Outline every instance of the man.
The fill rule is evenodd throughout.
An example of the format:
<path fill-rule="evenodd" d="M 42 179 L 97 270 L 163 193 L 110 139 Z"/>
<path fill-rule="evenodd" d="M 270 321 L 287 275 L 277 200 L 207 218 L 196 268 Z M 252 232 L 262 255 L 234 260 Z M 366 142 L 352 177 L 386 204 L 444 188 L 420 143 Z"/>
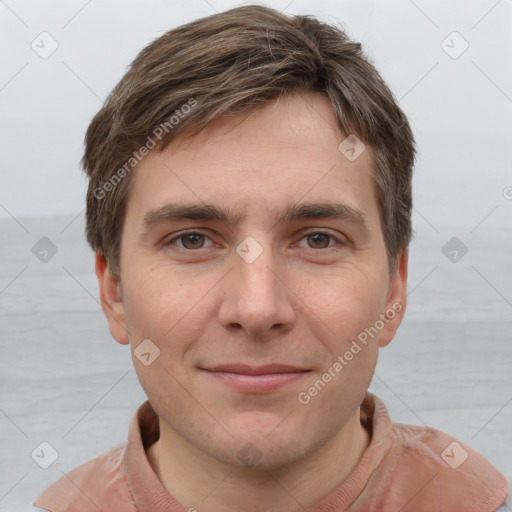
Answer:
<path fill-rule="evenodd" d="M 390 343 L 405 313 L 414 141 L 409 125 L 386 85 L 355 43 L 340 30 L 308 16 L 289 17 L 262 6 L 244 6 L 173 29 L 143 50 L 89 126 L 83 163 L 90 181 L 87 199 L 87 239 L 94 250 L 102 304 L 113 338 L 131 347 L 136 372 L 148 398 L 133 418 L 127 442 L 70 472 L 43 493 L 34 504 L 52 511 L 293 511 L 495 511 L 508 493 L 506 479 L 488 462 L 469 447 L 437 429 L 392 424 L 383 403 L 368 391 L 380 348 Z"/>

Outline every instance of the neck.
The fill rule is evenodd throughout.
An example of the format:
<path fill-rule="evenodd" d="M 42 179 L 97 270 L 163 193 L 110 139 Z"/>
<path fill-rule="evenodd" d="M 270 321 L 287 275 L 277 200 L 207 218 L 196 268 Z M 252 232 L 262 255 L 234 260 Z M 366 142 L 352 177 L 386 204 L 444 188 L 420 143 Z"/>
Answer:
<path fill-rule="evenodd" d="M 342 429 L 322 447 L 304 458 L 286 467 L 272 470 L 261 470 L 233 467 L 203 454 L 199 454 L 182 438 L 160 420 L 160 439 L 147 450 L 148 459 L 155 472 L 173 498 L 190 511 L 196 509 L 201 512 L 214 512 L 233 510 L 252 512 L 264 510 L 270 512 L 301 511 L 317 503 L 343 482 L 357 464 L 370 441 L 368 431 L 360 424 L 359 410 Z"/>

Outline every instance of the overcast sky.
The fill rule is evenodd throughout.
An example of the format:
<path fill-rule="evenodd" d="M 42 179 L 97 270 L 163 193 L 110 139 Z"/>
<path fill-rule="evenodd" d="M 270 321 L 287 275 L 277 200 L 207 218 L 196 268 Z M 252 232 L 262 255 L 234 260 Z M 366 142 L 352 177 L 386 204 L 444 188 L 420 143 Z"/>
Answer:
<path fill-rule="evenodd" d="M 427 222 L 435 226 L 464 226 L 470 228 L 483 222 L 486 227 L 512 227 L 512 0 L 445 1 L 407 0 L 313 0 L 276 1 L 261 2 L 291 14 L 312 14 L 343 25 L 349 35 L 361 42 L 391 88 L 411 121 L 419 149 L 414 186 L 416 229 Z M 83 136 L 90 120 L 140 49 L 164 32 L 188 21 L 242 4 L 228 0 L 152 1 L 91 0 L 43 1 L 0 0 L 0 142 L 0 218 L 79 213 L 85 206 L 86 179 L 79 164 L 83 149 Z M 52 54 L 43 59 L 30 45 L 49 51 L 56 47 Z"/>

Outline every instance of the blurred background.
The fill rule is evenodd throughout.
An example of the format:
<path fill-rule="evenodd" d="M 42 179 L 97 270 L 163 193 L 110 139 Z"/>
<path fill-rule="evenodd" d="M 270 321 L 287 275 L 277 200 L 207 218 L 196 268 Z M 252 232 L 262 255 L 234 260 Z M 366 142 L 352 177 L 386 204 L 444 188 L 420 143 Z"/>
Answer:
<path fill-rule="evenodd" d="M 128 424 L 135 410 L 145 398 L 134 372 L 128 347 L 120 346 L 111 338 L 99 302 L 92 252 L 83 236 L 86 180 L 80 166 L 84 134 L 89 122 L 138 51 L 161 34 L 183 23 L 243 4 L 218 0 L 122 2 L 118 0 L 24 1 L 0 0 L 0 352 L 0 510 L 31 510 L 30 503 L 49 484 L 79 464 L 126 440 Z M 290 14 L 311 14 L 342 26 L 351 37 L 361 42 L 411 121 L 419 151 L 414 180 L 414 239 L 411 246 L 407 315 L 394 341 L 382 351 L 371 390 L 384 400 L 395 422 L 438 427 L 481 452 L 510 479 L 512 475 L 512 75 L 512 1 L 340 0 L 278 0 L 260 3 Z"/>

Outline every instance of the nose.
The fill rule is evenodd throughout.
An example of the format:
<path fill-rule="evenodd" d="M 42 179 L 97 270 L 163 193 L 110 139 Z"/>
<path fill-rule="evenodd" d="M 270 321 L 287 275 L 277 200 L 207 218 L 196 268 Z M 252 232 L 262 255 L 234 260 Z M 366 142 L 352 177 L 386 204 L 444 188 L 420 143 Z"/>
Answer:
<path fill-rule="evenodd" d="M 244 330 L 249 337 L 260 339 L 274 335 L 278 332 L 283 334 L 291 330 L 296 318 L 296 312 L 292 305 L 294 297 L 291 285 L 286 282 L 285 262 L 276 260 L 270 245 L 256 244 L 253 238 L 245 253 L 242 246 L 240 251 L 233 255 L 233 267 L 224 280 L 223 300 L 218 313 L 219 321 L 229 331 Z M 254 255 L 261 253 L 253 260 Z"/>

